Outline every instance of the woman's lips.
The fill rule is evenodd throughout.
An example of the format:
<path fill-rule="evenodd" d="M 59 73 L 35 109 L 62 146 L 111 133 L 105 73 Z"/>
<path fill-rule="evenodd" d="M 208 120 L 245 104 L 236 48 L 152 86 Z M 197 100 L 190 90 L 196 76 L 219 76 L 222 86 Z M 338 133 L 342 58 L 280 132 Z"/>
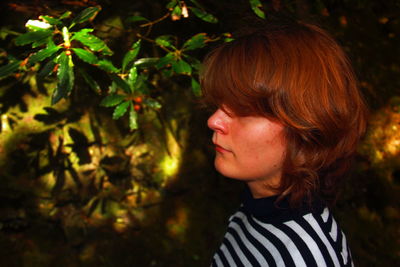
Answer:
<path fill-rule="evenodd" d="M 232 152 L 216 144 L 214 144 L 215 148 L 216 151 L 221 153 Z"/>

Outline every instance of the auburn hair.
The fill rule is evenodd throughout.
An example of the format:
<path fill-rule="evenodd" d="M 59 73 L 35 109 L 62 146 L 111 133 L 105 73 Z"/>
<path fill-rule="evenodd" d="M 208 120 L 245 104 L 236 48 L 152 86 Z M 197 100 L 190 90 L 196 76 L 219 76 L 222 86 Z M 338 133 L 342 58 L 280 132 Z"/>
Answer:
<path fill-rule="evenodd" d="M 219 107 L 226 106 L 238 116 L 263 116 L 281 123 L 285 126 L 285 138 L 287 145 L 280 186 L 274 188 L 281 197 L 287 196 L 293 206 L 299 205 L 306 199 L 310 202 L 314 196 L 321 196 L 330 201 L 335 198 L 339 181 L 347 171 L 359 140 L 365 131 L 367 108 L 358 87 L 354 72 L 344 51 L 328 33 L 317 26 L 300 22 L 293 22 L 282 24 L 268 24 L 230 42 L 221 45 L 215 49 L 205 58 L 201 78 L 202 92 L 206 103 Z"/>

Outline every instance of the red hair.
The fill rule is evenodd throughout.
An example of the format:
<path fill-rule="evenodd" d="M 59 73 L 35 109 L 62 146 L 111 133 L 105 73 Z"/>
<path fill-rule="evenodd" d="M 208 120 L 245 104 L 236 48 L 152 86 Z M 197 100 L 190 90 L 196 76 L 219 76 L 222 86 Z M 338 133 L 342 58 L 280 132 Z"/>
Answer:
<path fill-rule="evenodd" d="M 278 26 L 272 24 L 216 48 L 206 57 L 201 78 L 202 91 L 206 102 L 219 107 L 226 106 L 237 115 L 242 116 L 250 115 L 263 116 L 281 122 L 285 127 L 285 136 L 287 147 L 281 182 L 276 191 L 282 196 L 289 196 L 290 204 L 297 205 L 308 196 L 309 201 L 316 193 L 323 196 L 334 196 L 338 182 L 349 167 L 350 160 L 355 152 L 358 141 L 365 131 L 367 109 L 357 85 L 356 79 L 350 63 L 342 49 L 330 35 L 317 26 L 298 22 Z"/>

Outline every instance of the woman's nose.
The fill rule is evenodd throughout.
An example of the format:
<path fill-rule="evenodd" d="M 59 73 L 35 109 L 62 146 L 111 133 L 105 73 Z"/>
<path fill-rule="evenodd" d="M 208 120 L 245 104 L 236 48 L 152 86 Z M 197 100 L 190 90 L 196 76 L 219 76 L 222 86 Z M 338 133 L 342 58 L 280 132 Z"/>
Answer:
<path fill-rule="evenodd" d="M 208 127 L 214 131 L 219 133 L 226 134 L 227 132 L 227 117 L 224 111 L 220 109 L 217 109 L 209 118 L 207 122 Z"/>

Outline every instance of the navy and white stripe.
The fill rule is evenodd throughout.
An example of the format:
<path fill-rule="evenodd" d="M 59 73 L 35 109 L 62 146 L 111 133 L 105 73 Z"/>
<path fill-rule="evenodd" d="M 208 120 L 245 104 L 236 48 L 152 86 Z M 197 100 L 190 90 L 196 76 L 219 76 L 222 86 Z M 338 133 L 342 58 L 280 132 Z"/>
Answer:
<path fill-rule="evenodd" d="M 245 204 L 230 218 L 227 231 L 220 247 L 215 254 L 211 266 L 297 266 L 301 267 L 320 266 L 353 266 L 351 255 L 345 236 L 339 227 L 328 208 L 322 207 L 304 212 L 289 212 L 285 209 L 280 210 L 274 206 L 268 205 L 269 210 L 266 215 L 274 214 L 274 219 L 263 216 L 255 216 Z"/>

